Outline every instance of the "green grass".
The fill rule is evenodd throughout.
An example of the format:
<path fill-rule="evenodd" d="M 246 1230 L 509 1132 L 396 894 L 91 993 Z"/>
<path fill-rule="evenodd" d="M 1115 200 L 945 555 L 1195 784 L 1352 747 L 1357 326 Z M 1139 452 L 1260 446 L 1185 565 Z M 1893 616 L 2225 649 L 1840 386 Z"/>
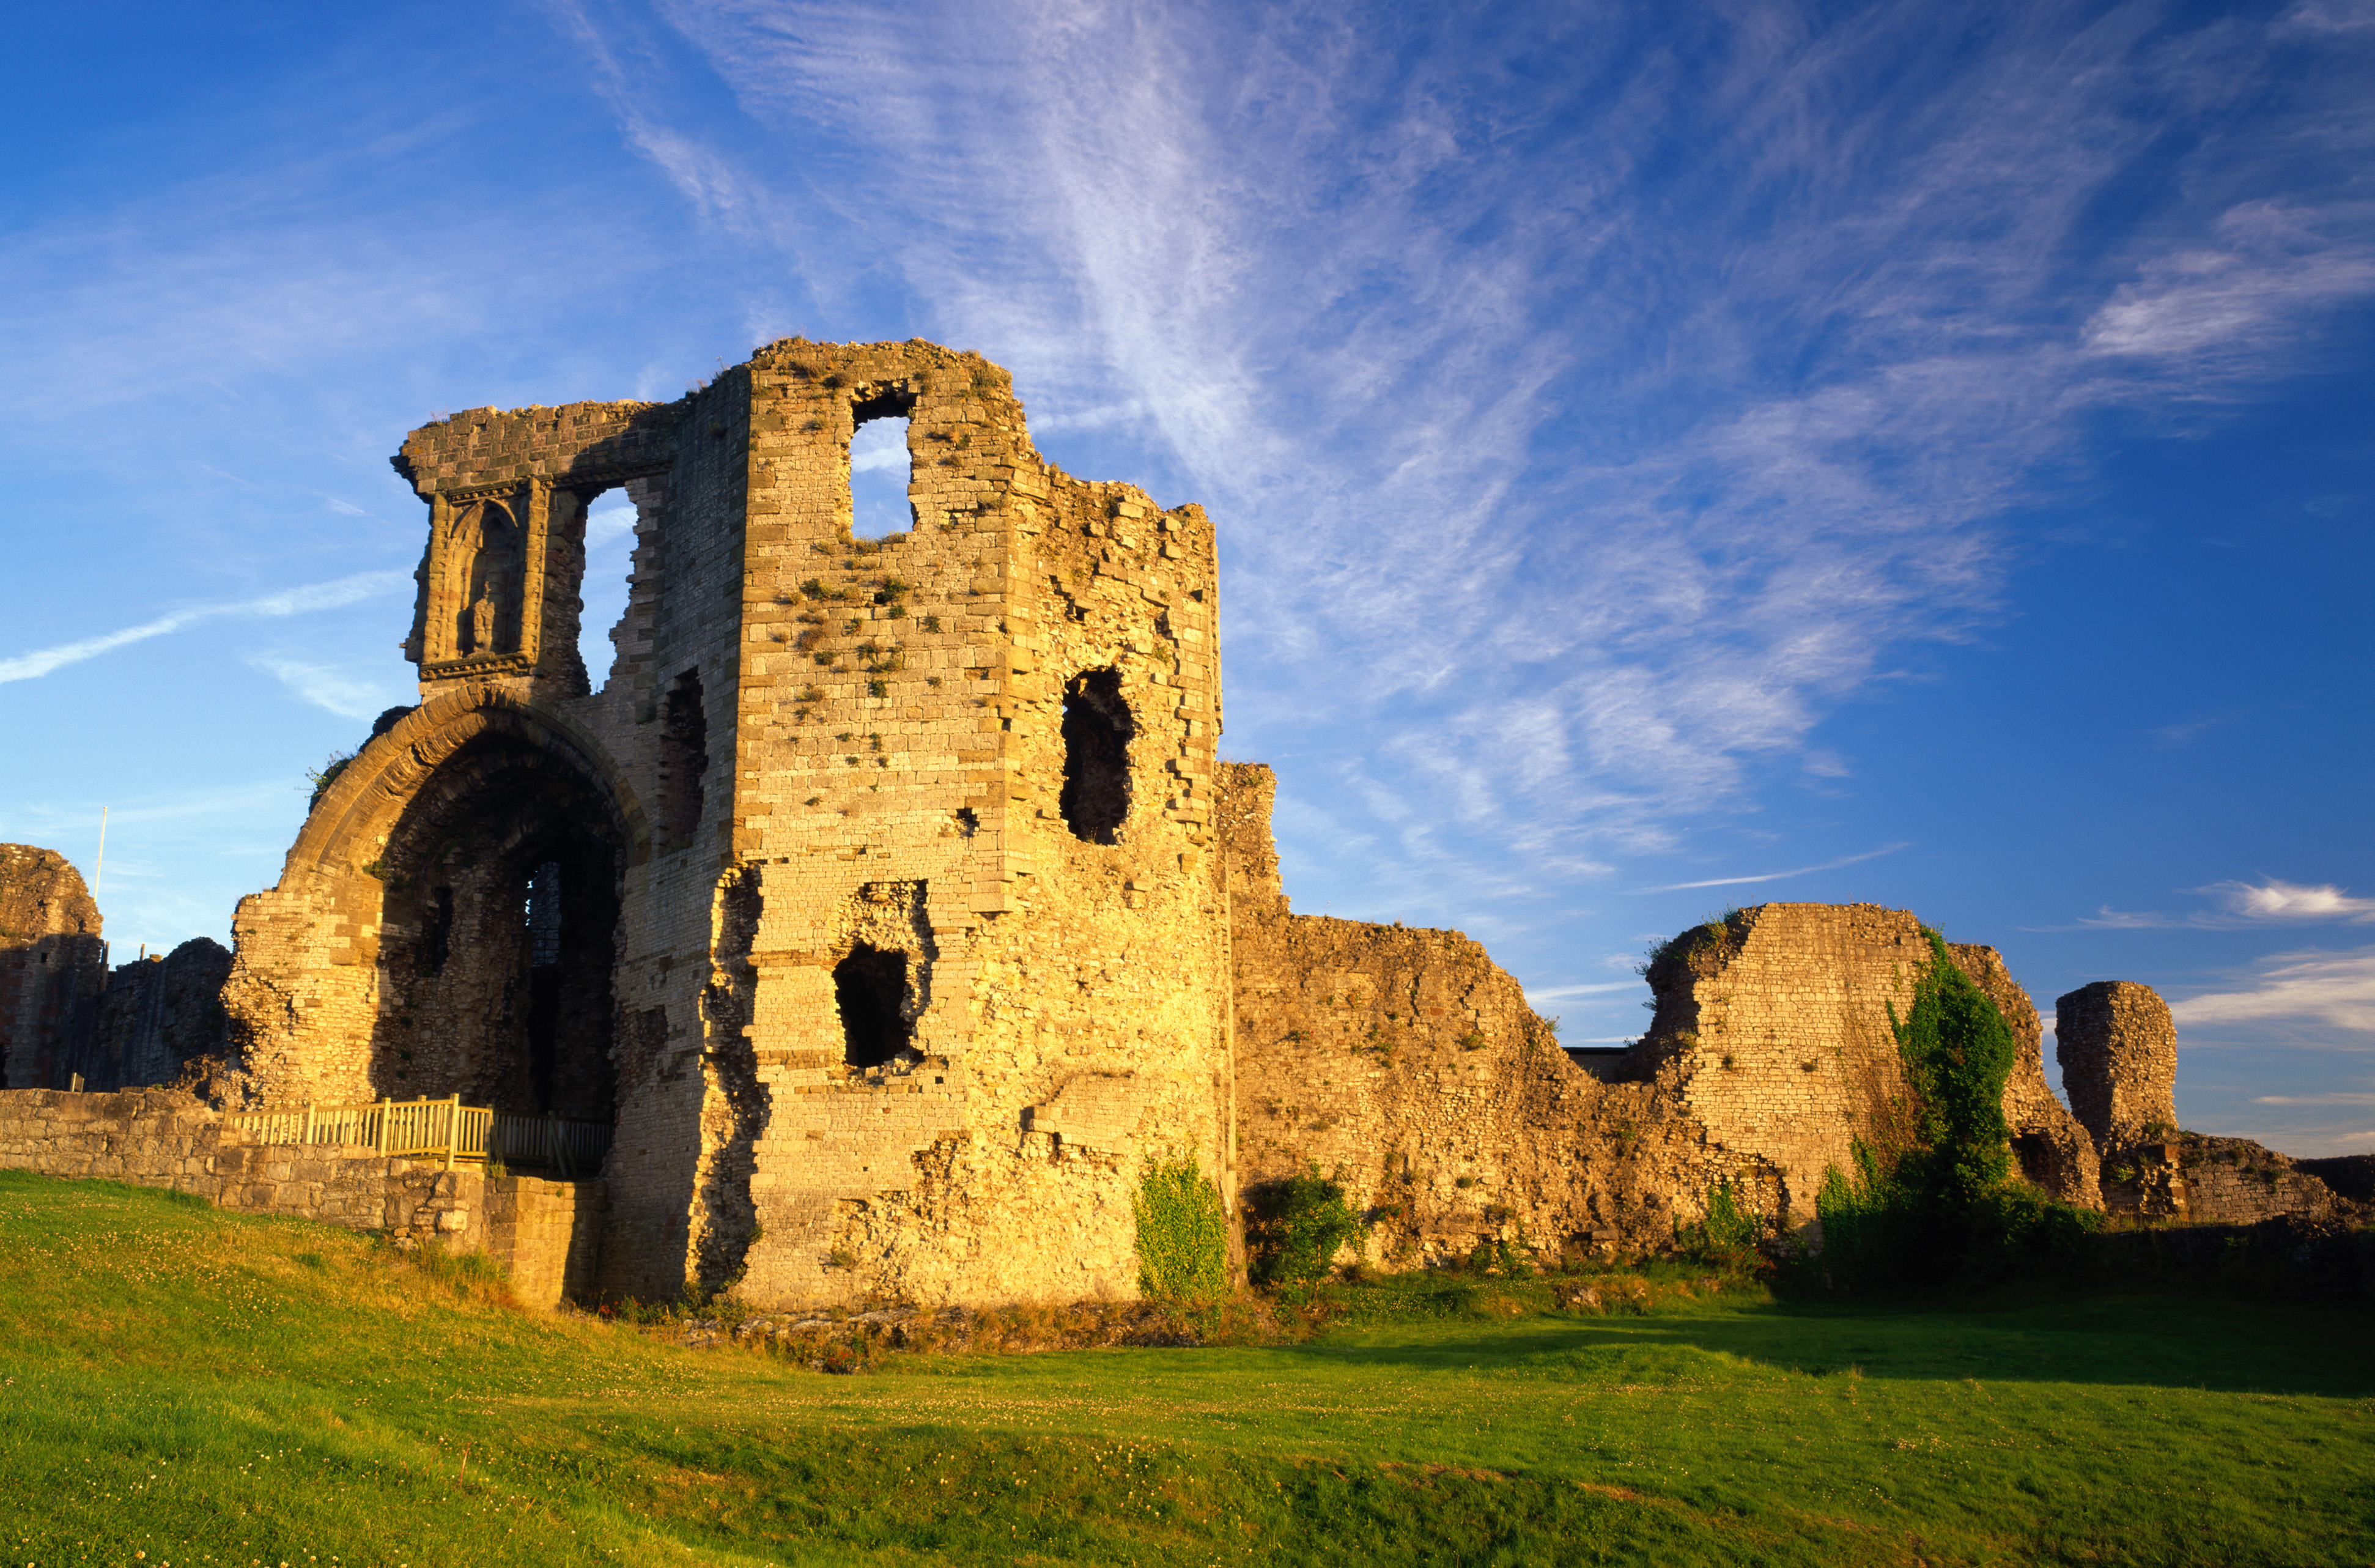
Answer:
<path fill-rule="evenodd" d="M 873 1375 L 823 1376 L 745 1351 L 691 1351 L 613 1324 L 509 1311 L 467 1270 L 425 1271 L 347 1232 L 216 1211 L 151 1191 L 0 1173 L 0 1562 L 271 1565 L 960 1562 L 1906 1563 L 1909 1562 L 2368 1563 L 2375 1553 L 2375 1337 L 2363 1309 L 2171 1295 L 2048 1300 L 1958 1312 L 1775 1303 L 1758 1292 L 1687 1298 L 1668 1275 L 1646 1316 L 1547 1314 L 1548 1282 L 1399 1281 L 1350 1292 L 1350 1315 L 1317 1341 L 1272 1348 L 1108 1350 L 1006 1357 L 894 1356 Z"/>

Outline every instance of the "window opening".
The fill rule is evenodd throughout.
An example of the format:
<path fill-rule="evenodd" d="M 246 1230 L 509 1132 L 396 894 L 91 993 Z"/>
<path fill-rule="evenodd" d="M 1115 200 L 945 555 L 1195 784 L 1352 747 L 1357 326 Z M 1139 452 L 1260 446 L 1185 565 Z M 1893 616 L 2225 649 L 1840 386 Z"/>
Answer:
<path fill-rule="evenodd" d="M 561 1008 L 562 924 L 560 864 L 549 860 L 536 867 L 528 878 L 524 910 L 529 969 L 527 1036 L 530 1092 L 538 1109 L 551 1105 Z"/>
<path fill-rule="evenodd" d="M 1092 843 L 1115 844 L 1128 813 L 1130 786 L 1128 749 L 1135 728 L 1115 669 L 1090 671 L 1069 682 L 1064 698 L 1061 735 L 1064 745 L 1063 780 L 1058 803 L 1062 819 L 1076 837 Z"/>
<path fill-rule="evenodd" d="M 835 993 L 845 1035 L 845 1061 L 851 1067 L 864 1068 L 888 1064 L 910 1045 L 914 1025 L 904 1012 L 908 988 L 908 955 L 904 951 L 880 949 L 861 941 L 833 969 Z"/>
<path fill-rule="evenodd" d="M 525 910 L 531 967 L 549 967 L 559 962 L 561 943 L 560 865 L 555 861 L 543 862 L 529 876 Z"/>
<path fill-rule="evenodd" d="M 916 519 L 910 499 L 912 462 L 908 447 L 909 419 L 900 416 L 885 416 L 860 422 L 850 445 L 850 458 L 853 536 L 863 539 L 876 539 L 912 529 Z"/>
<path fill-rule="evenodd" d="M 433 890 L 431 909 L 422 946 L 419 972 L 425 977 L 434 977 L 442 973 L 448 960 L 455 915 L 455 894 L 452 887 L 439 887 Z"/>
<path fill-rule="evenodd" d="M 637 510 L 621 490 L 611 490 L 589 501 L 585 527 L 585 569 L 581 582 L 582 610 L 579 624 L 579 653 L 592 687 L 599 690 L 615 666 L 618 655 L 611 632 L 625 617 L 629 605 Z"/>
<path fill-rule="evenodd" d="M 664 705 L 662 718 L 658 823 L 662 852 L 678 851 L 690 845 L 702 819 L 703 806 L 703 777 L 708 761 L 703 692 L 697 671 L 687 671 L 675 679 Z"/>

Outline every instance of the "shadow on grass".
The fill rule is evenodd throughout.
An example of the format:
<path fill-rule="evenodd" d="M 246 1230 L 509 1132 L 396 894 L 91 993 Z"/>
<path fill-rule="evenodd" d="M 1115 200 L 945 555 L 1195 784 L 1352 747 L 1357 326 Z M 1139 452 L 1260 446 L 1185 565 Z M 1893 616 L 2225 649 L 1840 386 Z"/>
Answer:
<path fill-rule="evenodd" d="M 1785 1303 L 1648 1317 L 1528 1319 L 1504 1325 L 1414 1325 L 1372 1328 L 1266 1352 L 1285 1359 L 1449 1373 L 1504 1372 L 1583 1382 L 1678 1382 L 1719 1372 L 1700 1358 L 1818 1375 L 1857 1368 L 1865 1378 L 2155 1386 L 2353 1398 L 2375 1395 L 2375 1314 L 2349 1305 L 2157 1295 L 2108 1296 L 1974 1307 Z"/>

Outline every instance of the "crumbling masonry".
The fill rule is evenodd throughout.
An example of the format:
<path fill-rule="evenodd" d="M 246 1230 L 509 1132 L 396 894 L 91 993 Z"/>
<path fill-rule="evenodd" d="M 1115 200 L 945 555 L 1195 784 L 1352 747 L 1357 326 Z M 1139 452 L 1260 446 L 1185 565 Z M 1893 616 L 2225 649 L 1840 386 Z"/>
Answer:
<path fill-rule="evenodd" d="M 318 798 L 276 887 L 240 904 L 234 958 L 206 942 L 105 975 L 96 909 L 56 855 L 10 849 L 0 876 L 0 1013 L 14 1159 L 289 1203 L 312 1182 L 358 1213 L 519 1249 L 549 1290 L 672 1298 L 688 1281 L 772 1308 L 892 1297 L 926 1304 L 1135 1293 L 1134 1192 L 1149 1161 L 1191 1161 L 1224 1195 L 1317 1164 L 1345 1180 L 1379 1262 L 1434 1263 L 1498 1242 L 1554 1253 L 1663 1246 L 1719 1185 L 1789 1228 L 1810 1221 L 1824 1173 L 1908 1112 L 1892 1027 L 1935 957 L 1912 914 L 1871 906 L 1766 905 L 1682 934 L 1647 967 L 1656 1017 L 1629 1050 L 1569 1053 L 1483 949 L 1461 935 L 1294 915 L 1277 875 L 1269 769 L 1215 761 L 1221 711 L 1213 530 L 1196 506 L 1162 510 L 1131 486 L 1076 481 L 1039 458 L 1002 371 L 926 343 L 839 347 L 787 339 L 679 402 L 470 410 L 413 431 L 395 461 L 430 509 L 406 657 L 419 666 L 419 704 L 392 711 Z M 2143 986 L 2096 986 L 2062 999 L 2060 1054 L 2078 1117 L 2047 1087 L 2037 1011 L 1991 948 L 1953 946 L 1948 957 L 2001 1006 L 2021 1045 L 2003 1103 L 2022 1175 L 2065 1201 L 2195 1220 L 2357 1209 L 2280 1154 L 2173 1132 L 2168 1014 Z M 189 1101 L 57 1095 L 75 1062 L 93 1090 L 174 1079 L 220 1105 L 438 1097 L 610 1126 L 600 1182 L 440 1177 L 258 1152 Z M 632 593 L 605 670 L 578 654 L 588 509 L 620 491 L 636 513 Z M 853 536 L 849 443 L 864 421 L 906 419 L 911 526 L 877 541 Z"/>
<path fill-rule="evenodd" d="M 408 657 L 419 665 L 421 703 L 372 740 L 317 804 L 276 889 L 242 902 L 228 1001 L 253 1094 L 280 1102 L 458 1092 L 473 1104 L 613 1121 L 602 1286 L 644 1295 L 732 1280 L 756 1302 L 828 1301 L 883 1291 L 927 1302 L 1134 1291 L 1133 1190 L 1141 1161 L 1186 1158 L 1231 1188 L 1226 891 L 1209 835 L 1219 704 L 1213 531 L 1199 508 L 1160 509 L 1131 486 L 1078 482 L 1039 458 L 1002 371 L 928 344 L 833 346 L 779 342 L 680 402 L 468 411 L 415 431 L 395 462 L 431 507 Z M 632 595 L 609 670 L 588 675 L 576 651 L 587 507 L 618 489 L 637 508 Z M 849 446 L 859 423 L 907 419 L 913 527 L 875 543 L 852 537 Z"/>

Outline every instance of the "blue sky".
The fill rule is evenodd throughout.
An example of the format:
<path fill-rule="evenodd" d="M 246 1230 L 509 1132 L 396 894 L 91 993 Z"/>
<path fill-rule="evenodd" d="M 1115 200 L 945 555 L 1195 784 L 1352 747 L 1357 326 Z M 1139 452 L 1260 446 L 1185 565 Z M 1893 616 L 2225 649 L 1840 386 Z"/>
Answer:
<path fill-rule="evenodd" d="M 1042 451 L 1069 470 L 1207 506 L 1223 538 L 1228 755 L 1275 765 L 1288 887 L 1301 911 L 1460 927 L 1484 941 L 1575 1042 L 1638 1033 L 1642 947 L 1732 902 L 1870 900 L 2001 949 L 2040 1004 L 2090 979 L 2145 981 L 2179 1008 L 2183 1120 L 2302 1153 L 2375 1149 L 2375 837 L 2368 830 L 2375 449 L 2375 0 L 2236 6 L 1497 6 L 514 4 L 48 7 L 17 19 L 0 182 L 0 837 L 57 847 L 89 873 L 111 810 L 101 900 L 118 955 L 227 930 L 236 898 L 272 882 L 303 811 L 303 773 L 411 692 L 399 654 L 426 513 L 386 465 L 404 431 L 449 409 L 668 396 L 776 336 L 946 341 L 1011 368 Z M 589 621 L 616 612 L 624 535 L 597 516 Z"/>

